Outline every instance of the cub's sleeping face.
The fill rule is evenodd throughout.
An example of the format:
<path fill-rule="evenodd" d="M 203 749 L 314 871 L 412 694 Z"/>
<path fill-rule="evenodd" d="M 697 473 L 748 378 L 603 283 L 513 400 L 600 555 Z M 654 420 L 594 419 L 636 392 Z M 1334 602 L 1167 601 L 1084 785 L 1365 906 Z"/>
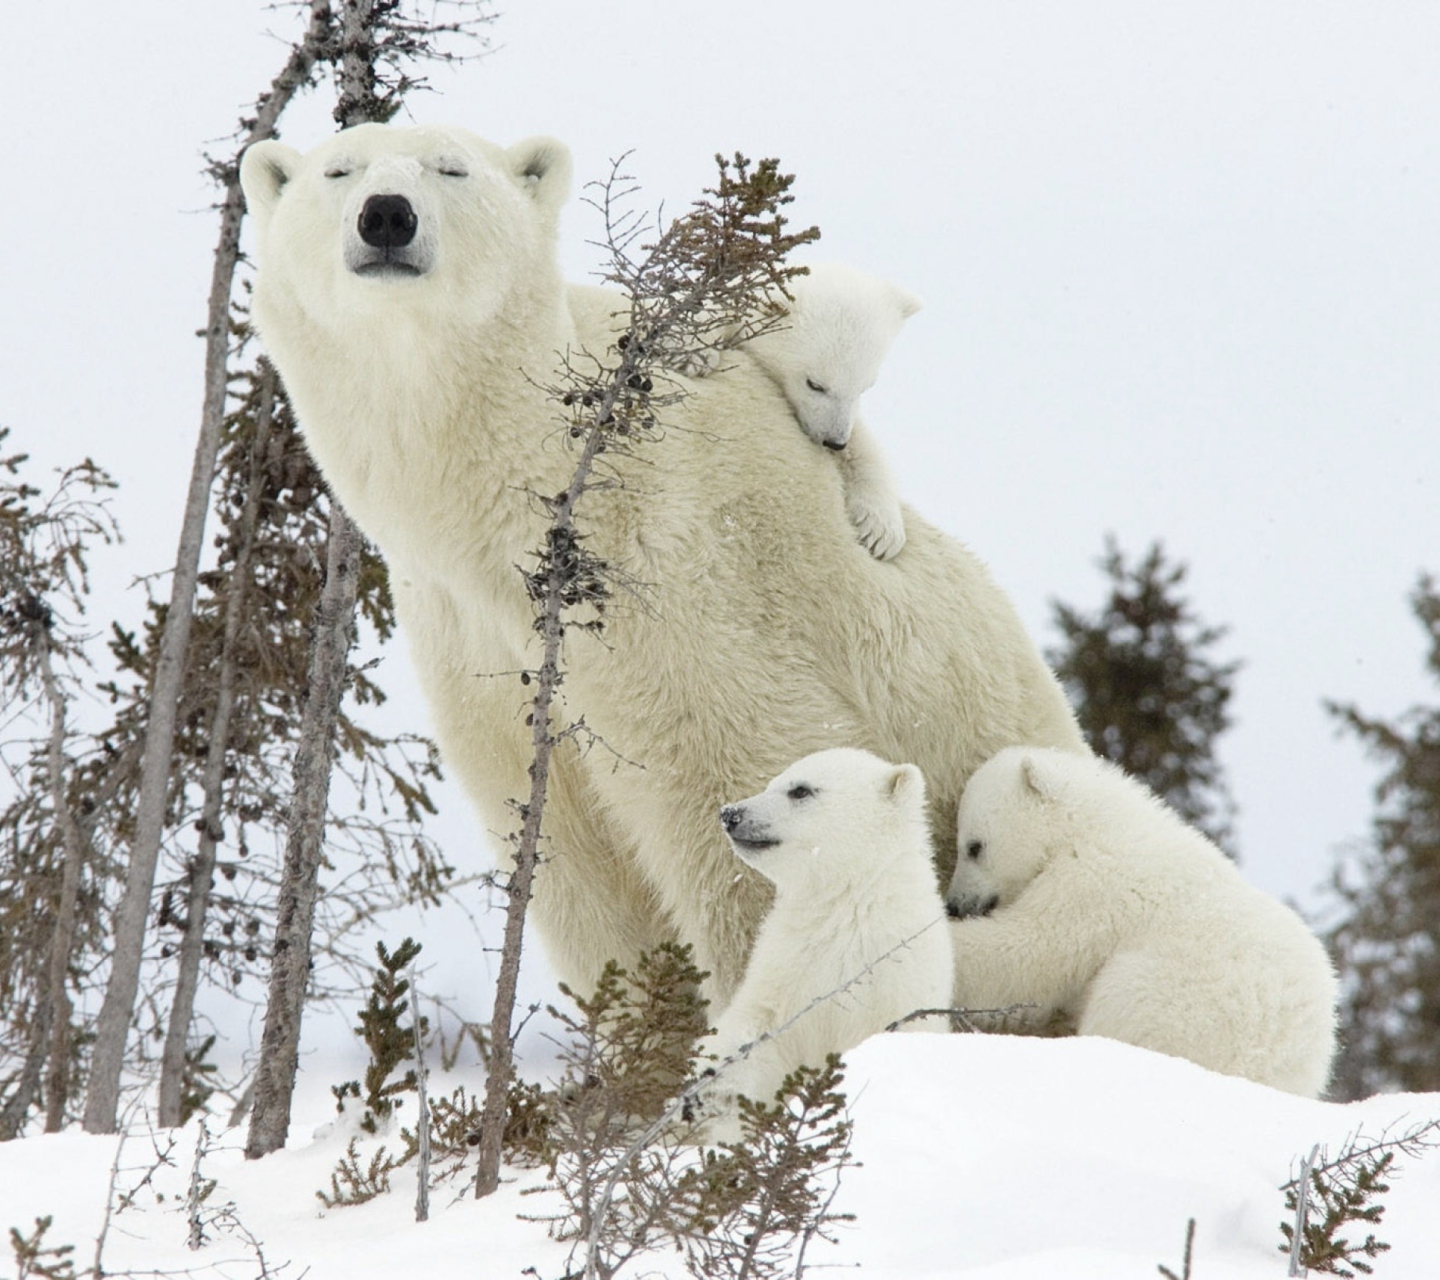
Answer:
<path fill-rule="evenodd" d="M 737 855 L 782 888 L 820 876 L 829 883 L 870 874 L 899 857 L 928 854 L 925 837 L 925 788 L 919 769 L 909 764 L 893 765 L 866 751 L 841 748 L 812 754 L 786 769 L 757 796 L 721 807 L 720 821 Z"/>
<path fill-rule="evenodd" d="M 1045 837 L 1061 803 L 1062 786 L 1048 750 L 1010 747 L 986 762 L 970 779 L 961 798 L 957 822 L 957 864 L 946 898 L 947 914 L 956 919 L 988 914 L 1015 901 L 1045 868 L 1050 843 Z"/>
<path fill-rule="evenodd" d="M 855 423 L 860 397 L 875 383 L 883 360 L 906 319 L 920 309 L 920 301 L 897 285 L 838 264 L 814 264 L 807 275 L 796 277 L 789 285 L 793 301 L 780 304 L 786 315 L 781 327 L 752 339 L 746 346 L 784 392 L 806 434 L 817 443 L 838 452 L 848 445 Z"/>

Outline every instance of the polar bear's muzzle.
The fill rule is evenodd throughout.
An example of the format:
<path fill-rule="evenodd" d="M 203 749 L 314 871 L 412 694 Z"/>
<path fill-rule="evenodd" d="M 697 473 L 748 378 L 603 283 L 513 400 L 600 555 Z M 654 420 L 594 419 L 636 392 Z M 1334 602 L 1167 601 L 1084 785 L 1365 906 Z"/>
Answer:
<path fill-rule="evenodd" d="M 425 274 L 432 266 L 427 237 L 419 236 L 420 220 L 410 200 L 405 195 L 384 193 L 368 196 L 360 211 L 354 228 L 358 240 L 351 239 L 347 245 L 346 259 L 348 268 L 356 274 L 369 277 L 400 276 L 414 277 Z"/>
<path fill-rule="evenodd" d="M 956 895 L 946 899 L 946 909 L 948 917 L 955 920 L 988 916 L 999 906 L 999 895 L 984 897 L 977 895 Z"/>
<path fill-rule="evenodd" d="M 743 804 L 724 805 L 720 811 L 720 822 L 736 851 L 742 857 L 747 854 L 777 847 L 781 842 L 772 836 L 768 827 L 749 813 Z"/>

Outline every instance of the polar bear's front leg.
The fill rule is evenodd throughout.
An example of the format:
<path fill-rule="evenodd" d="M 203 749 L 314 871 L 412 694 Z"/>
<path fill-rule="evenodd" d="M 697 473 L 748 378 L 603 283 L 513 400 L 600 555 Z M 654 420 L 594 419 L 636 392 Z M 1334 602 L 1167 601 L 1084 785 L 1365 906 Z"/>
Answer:
<path fill-rule="evenodd" d="M 750 1005 L 743 987 L 735 1002 L 717 1021 L 715 1033 L 700 1045 L 709 1078 L 700 1092 L 699 1117 L 703 1120 L 702 1137 L 706 1143 L 737 1142 L 741 1137 L 738 1102 L 741 1096 L 769 1105 L 792 1065 L 784 1044 L 786 1033 L 775 1034 L 774 1025 L 779 1016 L 772 1009 L 767 1016 Z"/>
<path fill-rule="evenodd" d="M 1043 1028 L 1058 1014 L 1071 1009 L 1101 963 L 1080 938 L 1018 906 L 998 909 L 993 916 L 955 920 L 950 925 L 955 964 L 954 1006 L 961 1011 L 1002 1010 L 1016 1007 L 1021 1025 Z"/>
<path fill-rule="evenodd" d="M 857 418 L 848 445 L 837 457 L 845 486 L 847 513 L 860 541 L 875 558 L 884 561 L 894 558 L 904 548 L 906 537 L 903 514 L 894 482 L 883 456 L 865 424 Z"/>

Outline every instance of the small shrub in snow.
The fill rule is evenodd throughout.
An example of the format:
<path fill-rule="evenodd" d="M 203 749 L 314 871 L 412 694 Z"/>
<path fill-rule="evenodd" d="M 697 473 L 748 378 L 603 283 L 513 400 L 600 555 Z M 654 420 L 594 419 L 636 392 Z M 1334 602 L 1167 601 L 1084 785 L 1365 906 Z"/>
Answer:
<path fill-rule="evenodd" d="M 27 1237 L 18 1228 L 10 1227 L 10 1238 L 16 1264 L 16 1280 L 26 1280 L 30 1277 L 44 1278 L 44 1280 L 74 1280 L 75 1272 L 70 1256 L 74 1250 L 74 1245 L 44 1246 L 43 1239 L 53 1220 L 51 1215 L 35 1218 L 35 1230 Z"/>
<path fill-rule="evenodd" d="M 316 1196 L 326 1208 L 363 1204 L 389 1191 L 391 1187 L 389 1174 L 403 1161 L 390 1156 L 383 1145 L 376 1150 L 367 1165 L 362 1165 L 357 1147 L 358 1139 L 352 1138 L 343 1157 L 332 1172 L 330 1193 L 317 1191 Z"/>
<path fill-rule="evenodd" d="M 846 1164 L 850 1126 L 844 1115 L 839 1058 L 793 1072 L 770 1102 L 740 1099 L 741 1141 L 702 1150 L 683 1116 L 696 1095 L 697 1039 L 707 1030 L 706 1008 L 688 948 L 668 945 L 640 958 L 633 974 L 611 964 L 592 998 L 575 1000 L 581 1015 L 555 1014 L 576 1036 L 562 1052 L 563 1076 L 557 1091 L 525 1095 L 529 1131 L 545 1158 L 565 1208 L 547 1220 L 555 1237 L 575 1240 L 585 1276 L 609 1280 L 631 1259 L 648 1251 L 678 1249 L 692 1275 L 709 1280 L 766 1280 L 792 1268 L 797 1249 L 841 1216 L 829 1213 L 838 1171 Z"/>
<path fill-rule="evenodd" d="M 827 1223 L 850 1220 L 853 1215 L 829 1213 L 835 1179 L 847 1163 L 851 1125 L 846 1117 L 839 1055 L 831 1054 L 823 1068 L 801 1067 L 787 1076 L 771 1104 L 740 1098 L 741 1141 L 704 1151 L 700 1166 L 685 1169 L 675 1181 L 671 1217 L 691 1274 L 709 1280 L 766 1280 L 787 1271 L 797 1243 L 823 1233 Z"/>
<path fill-rule="evenodd" d="M 1357 1275 L 1374 1273 L 1368 1261 L 1391 1248 L 1366 1228 L 1379 1224 L 1385 1208 L 1381 1198 L 1390 1190 L 1384 1179 L 1395 1172 L 1394 1161 L 1397 1154 L 1415 1157 L 1440 1145 L 1440 1118 L 1417 1125 L 1392 1138 L 1384 1131 L 1376 1141 L 1367 1141 L 1358 1129 L 1334 1160 L 1326 1160 L 1324 1150 L 1317 1146 L 1302 1164 L 1299 1176 L 1283 1186 L 1292 1220 L 1280 1224 L 1284 1242 L 1279 1249 L 1291 1256 L 1290 1275 L 1302 1276 L 1310 1270 L 1351 1279 Z M 1354 1242 L 1340 1230 L 1357 1223 L 1367 1230 L 1363 1241 Z"/>
<path fill-rule="evenodd" d="M 397 1079 L 391 1078 L 402 1064 L 416 1058 L 417 1029 L 401 1021 L 409 1010 L 409 982 L 400 975 L 420 953 L 422 946 L 407 936 L 392 955 L 381 941 L 375 945 L 379 962 L 368 1003 L 360 1013 L 360 1026 L 355 1028 L 371 1053 L 362 1083 L 353 1080 L 331 1088 L 337 1100 L 337 1110 L 343 1112 L 347 1097 L 362 1098 L 366 1109 L 359 1125 L 366 1133 L 377 1134 L 403 1099 L 399 1095 L 418 1090 L 418 1079 L 413 1067 Z M 418 1037 L 423 1039 L 429 1022 L 421 1017 Z"/>

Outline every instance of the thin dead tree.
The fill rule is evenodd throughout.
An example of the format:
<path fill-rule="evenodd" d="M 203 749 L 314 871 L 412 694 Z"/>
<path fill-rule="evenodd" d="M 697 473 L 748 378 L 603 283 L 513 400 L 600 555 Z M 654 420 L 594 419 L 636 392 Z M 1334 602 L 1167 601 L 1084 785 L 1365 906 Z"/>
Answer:
<path fill-rule="evenodd" d="M 428 1091 L 429 1078 L 425 1055 L 424 1034 L 426 1022 L 421 1012 L 419 998 L 418 975 L 412 967 L 410 978 L 410 1009 L 414 1050 L 418 1112 L 416 1129 L 417 1193 L 415 1216 L 417 1222 L 429 1221 L 429 1191 L 432 1159 L 431 1122 Z"/>
<path fill-rule="evenodd" d="M 364 547 L 362 534 L 331 495 L 325 583 L 319 611 L 299 747 L 267 1007 L 246 1149 L 247 1158 L 257 1158 L 283 1146 L 288 1130 L 305 994 L 309 979 L 312 929 L 339 709 L 349 676 L 348 654 L 353 640 L 359 566 Z M 391 119 L 405 94 L 419 84 L 402 70 L 407 63 L 423 59 L 454 60 L 434 43 L 438 35 L 470 34 L 483 15 L 441 24 L 408 17 L 397 0 L 340 0 L 332 62 L 337 70 L 337 104 L 333 115 L 341 129 Z"/>
<path fill-rule="evenodd" d="M 329 0 L 311 0 L 308 28 L 290 50 L 282 70 L 256 104 L 253 117 L 242 120 L 239 145 L 228 160 L 211 162 L 210 173 L 222 190 L 220 232 L 214 257 L 205 331 L 205 372 L 201 421 L 150 702 L 136 815 L 124 890 L 114 918 L 110 976 L 97 1022 L 84 1117 L 84 1129 L 93 1133 L 115 1132 L 126 1046 L 138 991 L 142 954 L 166 812 L 174 738 L 211 487 L 225 413 L 229 376 L 230 312 L 244 210 L 238 172 L 239 157 L 247 145 L 274 135 L 279 117 L 297 93 L 313 82 L 317 66 L 332 44 L 333 24 Z"/>
<path fill-rule="evenodd" d="M 498 1185 L 514 1049 L 513 1020 L 525 920 L 538 864 L 551 757 L 559 740 L 583 733 L 583 723 L 556 727 L 550 714 L 563 678 L 562 649 L 567 630 L 603 633 L 603 613 L 616 578 L 610 566 L 587 547 L 574 515 L 585 493 L 623 483 L 611 467 L 599 468 L 601 455 L 620 456 L 661 430 L 658 414 L 682 399 L 682 390 L 655 391 L 664 369 L 700 365 L 726 345 L 749 337 L 778 322 L 764 300 L 800 270 L 783 265 L 787 252 L 819 237 L 816 228 L 790 234 L 779 211 L 790 199 L 791 175 L 780 174 L 776 160 L 749 161 L 738 154 L 732 163 L 719 156 L 719 181 L 688 213 L 671 224 L 637 260 L 629 253 L 644 231 L 639 217 L 620 208 L 636 189 L 616 165 L 592 202 L 604 218 L 609 281 L 622 287 L 631 305 L 627 325 L 610 351 L 568 364 L 564 383 L 546 388 L 563 411 L 567 436 L 579 449 L 570 483 L 559 495 L 533 495 L 549 519 L 535 569 L 525 575 L 525 588 L 536 609 L 535 629 L 542 643 L 539 667 L 522 675 L 522 682 L 535 685 L 530 714 L 533 752 L 529 796 L 517 805 L 522 827 L 512 838 L 515 865 L 506 883 L 507 904 L 503 948 L 492 1013 L 492 1048 L 480 1129 L 476 1197 L 492 1193 Z"/>
<path fill-rule="evenodd" d="M 189 868 L 189 884 L 185 907 L 185 928 L 179 950 L 176 984 L 162 1053 L 158 1108 L 159 1124 L 171 1128 L 183 1123 L 186 1050 L 199 982 L 207 915 L 216 866 L 216 849 L 223 836 L 221 818 L 232 714 L 235 705 L 240 630 L 250 603 L 247 587 L 265 481 L 264 461 L 275 408 L 278 375 L 268 361 L 262 363 L 258 384 L 259 400 L 255 433 L 250 448 L 250 470 L 243 508 L 237 523 L 236 550 L 225 607 L 219 672 L 202 785 L 203 796 L 198 845 Z"/>
<path fill-rule="evenodd" d="M 354 632 L 354 609 L 361 545 L 358 531 L 336 506 L 332 511 L 325 584 L 321 599 L 308 688 L 294 772 L 294 788 L 281 886 L 267 1007 L 246 1147 L 246 1157 L 257 1158 L 283 1146 L 288 1132 L 291 1098 L 298 1061 L 301 1018 L 310 969 L 312 932 L 334 747 L 334 726 L 348 671 L 347 659 Z"/>
<path fill-rule="evenodd" d="M 266 1014 L 246 1148 L 247 1158 L 257 1158 L 283 1146 L 288 1130 L 304 1003 L 310 970 L 312 933 L 334 749 L 334 731 L 348 675 L 348 655 L 354 636 L 354 617 L 362 539 L 358 529 L 331 494 L 326 566 L 297 756 Z M 342 129 L 386 116 L 376 95 L 375 0 L 344 0 L 340 19 L 339 96 L 334 116 Z"/>

